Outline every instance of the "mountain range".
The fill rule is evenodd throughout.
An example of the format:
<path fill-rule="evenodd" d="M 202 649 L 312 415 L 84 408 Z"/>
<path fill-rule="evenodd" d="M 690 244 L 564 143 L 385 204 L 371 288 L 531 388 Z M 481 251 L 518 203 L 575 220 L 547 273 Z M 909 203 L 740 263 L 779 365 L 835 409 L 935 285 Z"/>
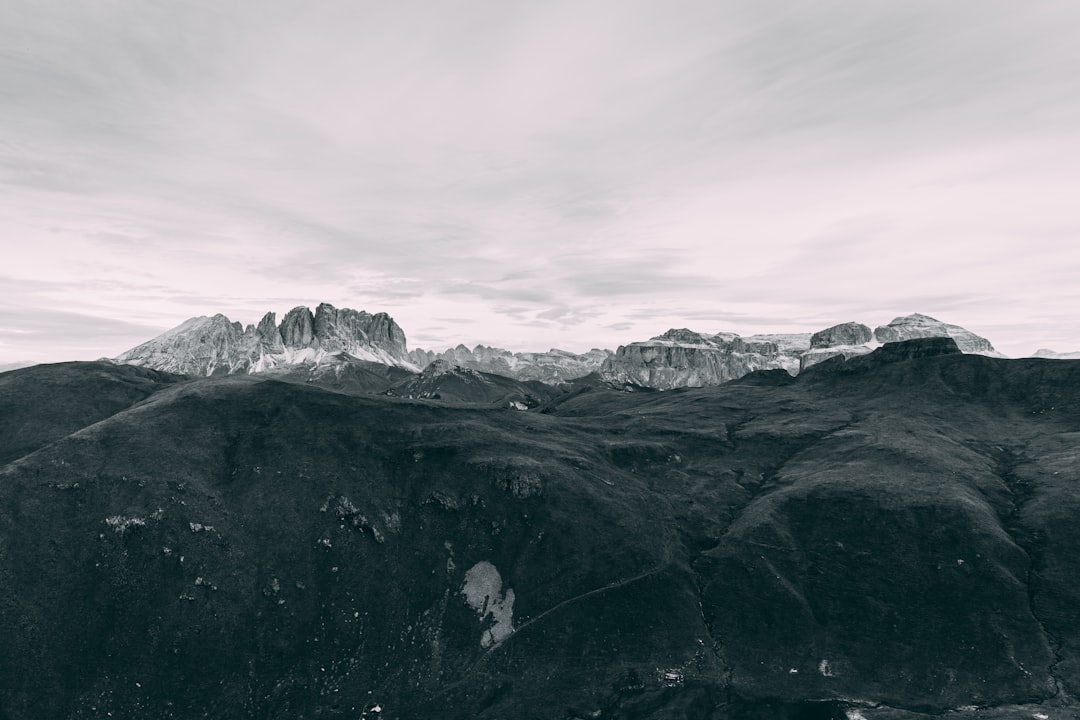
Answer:
<path fill-rule="evenodd" d="M 462 344 L 439 353 L 420 349 L 407 350 L 405 333 L 388 314 L 341 309 L 322 303 L 312 312 L 306 307 L 293 308 L 277 325 L 274 313 L 267 313 L 257 325 L 242 326 L 221 315 L 193 318 L 167 332 L 116 357 L 117 362 L 193 376 L 239 373 L 272 373 L 316 379 L 340 375 L 359 361 L 419 372 L 436 362 L 517 380 L 561 384 L 596 373 L 602 381 L 621 386 L 661 389 L 718 385 L 761 369 L 782 369 L 793 375 L 833 356 L 852 357 L 870 352 L 883 343 L 929 337 L 952 337 L 962 352 L 1000 357 L 989 341 L 961 328 L 918 313 L 898 318 L 874 330 L 855 322 L 842 323 L 813 334 L 765 334 L 742 337 L 734 333 L 703 334 L 686 329 L 672 329 L 649 340 L 629 343 L 613 352 L 596 348 L 582 355 L 556 349 L 540 353 L 523 353 L 478 345 L 470 349 Z"/>

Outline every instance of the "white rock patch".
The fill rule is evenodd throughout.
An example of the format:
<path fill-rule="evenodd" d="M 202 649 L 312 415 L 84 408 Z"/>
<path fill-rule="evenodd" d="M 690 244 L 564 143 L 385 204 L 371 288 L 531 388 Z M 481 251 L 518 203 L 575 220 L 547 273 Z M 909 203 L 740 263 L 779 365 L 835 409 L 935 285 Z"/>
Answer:
<path fill-rule="evenodd" d="M 501 576 L 495 566 L 487 561 L 480 561 L 466 572 L 464 585 L 461 591 L 468 605 L 478 613 L 482 623 L 489 622 L 480 639 L 481 646 L 486 648 L 499 643 L 513 633 L 512 619 L 514 598 L 514 591 L 508 587 L 503 593 Z"/>

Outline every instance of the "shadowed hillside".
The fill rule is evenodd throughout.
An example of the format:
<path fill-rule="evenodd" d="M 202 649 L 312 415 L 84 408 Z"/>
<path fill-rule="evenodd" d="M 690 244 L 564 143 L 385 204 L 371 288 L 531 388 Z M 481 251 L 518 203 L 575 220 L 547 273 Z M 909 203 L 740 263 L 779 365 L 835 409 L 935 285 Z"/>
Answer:
<path fill-rule="evenodd" d="M 588 384 L 534 411 L 449 407 L 436 401 L 342 394 L 302 384 L 242 376 L 183 381 L 142 370 L 101 383 L 101 364 L 64 366 L 73 382 L 37 384 L 32 413 L 5 393 L 0 413 L 44 418 L 47 408 L 66 406 L 64 426 L 1 447 L 14 460 L 0 471 L 0 621 L 7 640 L 0 652 L 0 717 L 323 718 L 912 718 L 949 711 L 954 718 L 1074 717 L 1080 680 L 1080 462 L 1080 362 L 1000 359 L 958 354 L 950 341 L 918 340 L 816 365 L 798 378 L 768 370 L 720 387 L 631 394 Z"/>

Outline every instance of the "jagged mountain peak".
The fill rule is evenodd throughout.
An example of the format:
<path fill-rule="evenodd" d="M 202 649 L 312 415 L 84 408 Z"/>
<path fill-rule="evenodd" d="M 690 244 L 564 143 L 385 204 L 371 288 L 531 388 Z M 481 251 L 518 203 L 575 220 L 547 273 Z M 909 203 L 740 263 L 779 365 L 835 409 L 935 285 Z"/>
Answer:
<path fill-rule="evenodd" d="M 320 303 L 314 313 L 306 306 L 297 306 L 286 313 L 279 325 L 273 312 L 267 312 L 257 324 L 245 327 L 222 314 L 193 317 L 159 336 L 118 356 L 115 361 L 177 373 L 202 376 L 223 373 L 258 372 L 293 364 L 319 364 L 342 352 L 357 359 L 410 368 L 405 334 L 389 315 L 383 312 L 375 314 L 345 308 L 339 309 L 328 303 Z"/>

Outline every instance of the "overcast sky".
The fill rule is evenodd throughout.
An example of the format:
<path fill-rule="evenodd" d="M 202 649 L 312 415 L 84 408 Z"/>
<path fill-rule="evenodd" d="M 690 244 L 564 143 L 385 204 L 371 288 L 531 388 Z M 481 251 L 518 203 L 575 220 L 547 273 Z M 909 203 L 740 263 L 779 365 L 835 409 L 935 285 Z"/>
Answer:
<path fill-rule="evenodd" d="M 519 350 L 611 348 L 679 326 L 705 332 L 811 331 L 852 319 L 875 326 L 916 310 L 967 327 L 1015 357 L 1042 347 L 1080 351 L 1080 4 L 1074 0 L 836 1 L 476 1 L 114 0 L 2 0 L 0 9 L 0 363 L 110 357 L 193 316 L 221 312 L 243 323 L 321 301 L 395 316 L 414 348 L 483 343 Z"/>

